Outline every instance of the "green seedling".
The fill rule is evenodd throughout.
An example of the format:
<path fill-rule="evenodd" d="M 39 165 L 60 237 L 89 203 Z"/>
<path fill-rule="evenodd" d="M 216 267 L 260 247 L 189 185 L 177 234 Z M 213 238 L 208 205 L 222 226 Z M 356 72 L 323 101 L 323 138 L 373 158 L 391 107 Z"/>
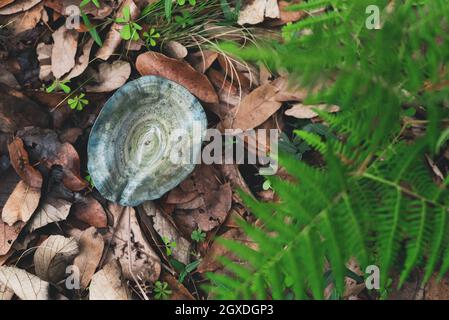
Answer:
<path fill-rule="evenodd" d="M 143 29 L 142 28 L 139 24 L 131 20 L 130 10 L 129 6 L 125 6 L 122 12 L 124 16 L 116 18 L 115 22 L 123 25 L 123 26 L 120 32 L 121 37 L 125 40 L 129 40 L 138 41 L 140 38 L 139 31 Z"/>
<path fill-rule="evenodd" d="M 55 80 L 50 86 L 46 88 L 46 92 L 49 93 L 51 93 L 60 90 L 67 94 L 71 92 L 71 88 L 66 84 L 70 82 L 70 80 L 65 80 L 61 81 L 59 80 Z"/>
<path fill-rule="evenodd" d="M 175 241 L 171 241 L 171 240 L 165 237 L 162 238 L 162 239 L 165 245 L 166 251 L 167 256 L 171 256 L 173 252 L 173 250 L 177 245 Z"/>
<path fill-rule="evenodd" d="M 196 230 L 194 230 L 191 235 L 191 239 L 197 242 L 202 242 L 204 241 L 206 237 L 206 233 L 205 233 L 200 229 Z"/>
<path fill-rule="evenodd" d="M 155 299 L 160 300 L 164 300 L 168 298 L 172 293 L 168 286 L 168 283 L 159 281 L 156 281 L 154 288 L 154 295 Z"/>
<path fill-rule="evenodd" d="M 81 111 L 83 110 L 85 106 L 87 106 L 89 102 L 88 100 L 84 98 L 86 94 L 82 93 L 81 94 L 76 96 L 73 98 L 68 99 L 68 103 L 71 109 L 74 110 Z"/>
<path fill-rule="evenodd" d="M 185 5 L 186 1 L 187 0 L 177 0 L 178 5 L 182 6 Z M 196 2 L 196 0 L 188 0 L 188 1 L 191 6 L 195 6 Z"/>
<path fill-rule="evenodd" d="M 180 13 L 183 15 L 179 15 L 175 16 L 175 23 L 182 27 L 183 28 L 187 28 L 185 27 L 194 25 L 194 20 L 190 13 L 189 12 L 184 10 Z"/>
<path fill-rule="evenodd" d="M 144 32 L 143 34 L 147 47 L 151 46 L 152 47 L 156 46 L 157 42 L 157 39 L 160 38 L 160 33 L 158 32 L 153 28 L 151 28 L 148 32 Z"/>
<path fill-rule="evenodd" d="M 83 0 L 80 4 L 80 8 L 82 8 L 87 5 L 87 4 L 92 3 L 98 8 L 100 8 L 100 1 L 98 0 Z"/>

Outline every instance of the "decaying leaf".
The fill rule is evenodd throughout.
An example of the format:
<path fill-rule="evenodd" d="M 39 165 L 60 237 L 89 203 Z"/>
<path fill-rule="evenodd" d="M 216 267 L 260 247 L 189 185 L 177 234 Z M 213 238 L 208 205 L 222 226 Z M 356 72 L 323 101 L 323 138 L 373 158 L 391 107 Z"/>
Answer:
<path fill-rule="evenodd" d="M 40 277 L 43 280 L 56 283 L 64 278 L 66 268 L 73 258 L 78 252 L 78 248 L 77 241 L 73 238 L 68 238 L 58 235 L 52 235 L 43 242 L 37 249 L 34 255 L 34 262 L 36 275 Z"/>
<path fill-rule="evenodd" d="M 278 88 L 270 83 L 261 86 L 254 90 L 243 99 L 239 107 L 232 125 L 233 129 L 240 129 L 244 131 L 258 126 L 264 122 L 281 107 L 282 103 L 275 100 L 275 95 L 279 92 Z"/>
<path fill-rule="evenodd" d="M 137 220 L 136 214 L 134 209 L 129 207 L 122 207 L 118 205 L 112 204 L 109 207 L 109 211 L 114 215 L 115 227 L 111 241 L 111 248 L 107 257 L 106 261 L 118 260 L 125 278 L 130 280 L 134 280 L 138 277 L 144 281 L 154 282 L 158 279 L 161 271 L 161 266 L 159 257 L 157 256 L 144 236 Z"/>
<path fill-rule="evenodd" d="M 183 284 L 171 275 L 167 273 L 164 273 L 161 277 L 161 281 L 166 282 L 172 292 L 170 296 L 170 300 L 196 300 Z"/>
<path fill-rule="evenodd" d="M 44 5 L 52 9 L 59 14 L 67 16 L 72 12 L 67 9 L 71 6 L 79 6 L 81 1 L 79 0 L 45 0 Z M 105 18 L 111 14 L 112 10 L 111 6 L 105 1 L 100 1 L 101 5 L 98 9 L 91 1 L 83 7 L 83 12 L 96 18 L 101 19 Z"/>
<path fill-rule="evenodd" d="M 16 0 L 3 0 L 1 1 L 0 2 L 0 8 L 2 8 L 6 6 L 15 1 Z"/>
<path fill-rule="evenodd" d="M 280 14 L 278 5 L 277 0 L 248 0 L 243 8 L 239 13 L 238 22 L 239 25 L 250 24 L 256 24 L 260 23 L 264 21 L 265 17 L 272 18 L 279 18 Z"/>
<path fill-rule="evenodd" d="M 10 226 L 2 221 L 0 221 L 0 256 L 5 255 L 7 254 L 14 242 L 17 238 L 25 225 L 26 224 L 22 222 L 18 222 L 11 226 Z"/>
<path fill-rule="evenodd" d="M 81 55 L 76 59 L 74 68 L 71 70 L 69 74 L 64 77 L 64 79 L 69 80 L 78 76 L 82 74 L 86 69 L 89 63 L 89 58 L 92 46 L 93 46 L 94 41 L 91 37 L 83 46 Z"/>
<path fill-rule="evenodd" d="M 110 64 L 106 63 L 102 63 L 98 68 L 98 72 L 93 75 L 98 85 L 92 85 L 86 87 L 86 91 L 91 92 L 109 92 L 114 90 L 120 87 L 125 84 L 129 77 L 131 73 L 131 67 L 128 62 L 124 61 L 117 60 Z"/>
<path fill-rule="evenodd" d="M 187 59 L 193 67 L 196 70 L 201 73 L 205 73 L 210 67 L 218 57 L 218 53 L 214 51 L 209 50 L 205 50 L 190 54 L 187 58 Z"/>
<path fill-rule="evenodd" d="M 14 14 L 20 12 L 25 11 L 31 8 L 41 2 L 43 0 L 17 0 L 5 6 L 0 9 L 0 15 L 7 15 Z M 9 0 L 6 2 L 10 2 Z"/>
<path fill-rule="evenodd" d="M 42 177 L 41 173 L 29 164 L 29 157 L 27 152 L 24 147 L 23 141 L 19 137 L 15 137 L 12 142 L 8 146 L 9 156 L 13 167 L 18 175 L 23 179 L 26 184 L 33 188 L 41 188 L 42 184 Z"/>
<path fill-rule="evenodd" d="M 130 294 L 127 289 L 127 287 L 122 278 L 120 266 L 116 261 L 112 261 L 107 264 L 99 271 L 93 275 L 91 283 L 89 289 L 89 300 L 130 300 Z"/>
<path fill-rule="evenodd" d="M 20 299 L 25 300 L 49 300 L 49 283 L 42 280 L 38 277 L 24 270 L 14 267 L 2 266 L 0 269 L 0 283 L 6 286 L 10 290 L 14 292 Z"/>
<path fill-rule="evenodd" d="M 43 10 L 43 4 L 39 4 L 26 11 L 9 16 L 4 22 L 5 25 L 8 25 L 8 29 L 12 31 L 15 36 L 23 32 L 33 29 L 38 23 L 41 19 Z"/>
<path fill-rule="evenodd" d="M 80 274 L 80 286 L 83 288 L 87 288 L 97 268 L 102 256 L 104 247 L 104 242 L 102 237 L 97 231 L 95 227 L 91 227 L 82 232 L 78 241 L 79 250 L 79 254 L 75 258 L 73 262 L 74 266 L 78 267 Z"/>
<path fill-rule="evenodd" d="M 152 75 L 164 77 L 183 86 L 199 99 L 205 102 L 212 103 L 218 103 L 218 97 L 212 85 L 206 76 L 198 72 L 185 62 L 170 58 L 162 54 L 154 52 L 148 52 L 139 55 L 136 61 L 136 67 L 141 75 Z"/>
<path fill-rule="evenodd" d="M 52 67 L 52 72 L 55 78 L 58 79 L 62 78 L 62 76 L 71 70 L 75 65 L 75 56 L 77 51 L 77 47 L 78 33 L 74 30 L 68 30 L 64 24 L 57 30 L 52 35 L 54 42 L 51 59 Z"/>
<path fill-rule="evenodd" d="M 38 60 L 40 65 L 39 75 L 39 79 L 43 81 L 47 81 L 51 79 L 52 75 L 52 71 L 51 58 L 53 48 L 53 44 L 38 43 L 37 48 L 36 47 L 36 52 L 38 56 Z"/>
<path fill-rule="evenodd" d="M 185 58 L 188 54 L 188 52 L 187 48 L 180 43 L 176 41 L 169 41 L 163 46 L 164 53 L 166 53 L 169 57 L 177 59 L 181 59 Z"/>
<path fill-rule="evenodd" d="M 107 227 L 107 216 L 101 204 L 91 196 L 88 196 L 75 203 L 72 207 L 72 212 L 71 216 L 91 226 L 99 228 L 103 228 Z"/>
<path fill-rule="evenodd" d="M 38 206 L 41 194 L 40 189 L 31 187 L 21 180 L 17 185 L 13 192 L 6 203 L 2 211 L 2 220 L 10 226 L 13 226 L 17 221 L 27 222 L 31 217 Z"/>
<path fill-rule="evenodd" d="M 318 115 L 314 110 L 314 109 L 322 111 L 324 111 L 332 113 L 340 111 L 339 107 L 335 105 L 328 105 L 324 104 L 316 105 L 305 105 L 301 103 L 299 103 L 294 105 L 289 109 L 284 112 L 288 116 L 294 117 L 300 119 L 310 119 L 318 116 Z"/>
<path fill-rule="evenodd" d="M 0 283 L 0 301 L 11 300 L 14 294 L 14 291 L 10 290 L 6 285 Z"/>
<path fill-rule="evenodd" d="M 152 218 L 154 228 L 161 238 L 167 241 L 176 243 L 176 247 L 172 248 L 172 256 L 177 260 L 185 264 L 188 264 L 190 259 L 190 242 L 186 239 L 180 235 L 174 224 L 158 209 L 152 201 L 148 201 L 142 204 L 142 208 L 146 215 Z"/>
<path fill-rule="evenodd" d="M 50 170 L 54 165 L 61 165 L 64 173 L 63 182 L 66 187 L 74 191 L 79 191 L 87 187 L 88 183 L 80 177 L 80 160 L 77 152 L 73 146 L 69 143 L 61 143 L 58 138 L 57 134 L 53 131 L 48 129 L 32 128 L 28 128 L 18 132 L 18 136 L 21 137 L 30 152 L 29 154 L 31 158 L 42 163 Z"/>
<path fill-rule="evenodd" d="M 117 23 L 113 23 L 110 30 L 107 35 L 102 47 L 96 52 L 96 57 L 104 60 L 108 60 L 109 58 L 114 52 L 118 47 L 122 41 L 121 37 L 120 32 L 123 27 L 123 25 Z M 130 10 L 130 15 L 131 21 L 135 19 L 139 16 L 140 12 L 139 8 L 136 5 L 133 0 L 125 0 L 120 7 L 116 18 L 123 17 L 123 9 L 127 6 Z"/>
<path fill-rule="evenodd" d="M 35 213 L 29 225 L 30 232 L 31 232 L 48 224 L 55 222 L 62 221 L 66 219 L 70 211 L 71 203 L 65 200 L 60 199 L 48 198 L 42 206 Z"/>

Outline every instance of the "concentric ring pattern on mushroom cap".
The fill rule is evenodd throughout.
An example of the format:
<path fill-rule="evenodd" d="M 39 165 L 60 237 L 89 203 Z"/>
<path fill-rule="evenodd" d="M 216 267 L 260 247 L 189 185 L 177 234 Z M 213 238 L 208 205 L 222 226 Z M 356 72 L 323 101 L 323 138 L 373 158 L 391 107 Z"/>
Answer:
<path fill-rule="evenodd" d="M 107 101 L 100 113 L 91 131 L 88 144 L 88 169 L 94 185 L 106 199 L 127 206 L 136 206 L 145 201 L 159 198 L 186 178 L 193 170 L 201 152 L 201 146 L 207 127 L 207 121 L 203 108 L 197 99 L 181 85 L 160 77 L 152 76 L 145 76 L 124 85 Z"/>

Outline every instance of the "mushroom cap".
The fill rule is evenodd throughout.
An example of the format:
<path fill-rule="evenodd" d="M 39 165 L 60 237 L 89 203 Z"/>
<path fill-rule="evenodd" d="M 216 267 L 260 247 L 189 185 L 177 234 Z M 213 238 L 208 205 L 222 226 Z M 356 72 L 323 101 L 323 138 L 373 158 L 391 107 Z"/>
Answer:
<path fill-rule="evenodd" d="M 93 182 L 98 191 L 107 199 L 125 206 L 137 206 L 145 201 L 159 198 L 168 191 L 174 188 L 192 172 L 201 154 L 201 146 L 207 127 L 207 120 L 201 104 L 189 91 L 179 84 L 157 76 L 144 76 L 121 87 L 104 105 L 91 131 L 88 144 L 88 169 Z"/>

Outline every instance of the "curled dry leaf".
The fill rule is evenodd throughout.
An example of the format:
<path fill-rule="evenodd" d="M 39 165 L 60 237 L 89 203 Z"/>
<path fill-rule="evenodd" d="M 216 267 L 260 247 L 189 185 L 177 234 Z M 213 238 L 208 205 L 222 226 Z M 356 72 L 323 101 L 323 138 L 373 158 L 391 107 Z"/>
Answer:
<path fill-rule="evenodd" d="M 0 221 L 0 256 L 6 255 L 17 238 L 25 225 L 26 224 L 22 222 L 18 222 L 11 226 L 8 225 L 2 221 Z"/>
<path fill-rule="evenodd" d="M 83 46 L 81 55 L 76 59 L 74 68 L 71 70 L 69 74 L 64 77 L 64 79 L 69 80 L 78 76 L 82 74 L 86 69 L 89 63 L 89 60 L 90 54 L 94 41 L 91 37 Z"/>
<path fill-rule="evenodd" d="M 35 188 L 41 188 L 42 184 L 42 177 L 41 173 L 29 164 L 29 157 L 27 151 L 25 150 L 23 142 L 20 138 L 16 137 L 8 146 L 9 155 L 12 166 L 16 172 L 30 187 Z"/>
<path fill-rule="evenodd" d="M 0 4 L 1 9 L 0 10 L 0 15 L 7 15 L 14 14 L 20 12 L 25 11 L 31 8 L 41 2 L 43 0 L 17 0 L 3 7 Z M 6 2 L 10 2 L 9 0 Z"/>
<path fill-rule="evenodd" d="M 0 269 L 0 283 L 6 286 L 10 290 L 14 292 L 20 299 L 25 300 L 49 300 L 49 283 L 40 279 L 36 276 L 27 272 L 27 271 L 14 267 L 1 266 Z"/>
<path fill-rule="evenodd" d="M 187 58 L 187 59 L 190 63 L 194 69 L 201 73 L 205 73 L 215 61 L 218 57 L 218 53 L 214 51 L 208 50 L 203 50 L 205 51 L 201 51 L 194 53 L 190 54 Z"/>
<path fill-rule="evenodd" d="M 74 258 L 73 265 L 79 269 L 80 273 L 80 286 L 83 288 L 87 288 L 100 262 L 103 253 L 104 247 L 104 241 L 101 235 L 97 231 L 93 226 L 81 233 L 78 242 L 79 250 L 79 254 Z"/>
<path fill-rule="evenodd" d="M 66 219 L 70 211 L 71 203 L 65 200 L 60 199 L 48 198 L 44 203 L 35 213 L 29 225 L 30 232 L 54 222 L 62 221 Z"/>
<path fill-rule="evenodd" d="M 160 76 L 175 82 L 183 86 L 199 99 L 205 102 L 212 103 L 218 103 L 218 97 L 212 85 L 206 76 L 198 72 L 185 62 L 170 58 L 160 53 L 152 52 L 147 52 L 138 56 L 136 63 L 136 67 L 141 75 L 151 75 Z"/>
<path fill-rule="evenodd" d="M 144 281 L 154 282 L 158 279 L 161 271 L 161 266 L 159 257 L 157 256 L 144 236 L 138 222 L 135 211 L 133 208 L 110 204 L 109 211 L 114 215 L 115 227 L 111 241 L 111 249 L 107 257 L 106 261 L 118 260 L 125 278 L 130 280 L 134 280 L 138 277 Z"/>
<path fill-rule="evenodd" d="M 64 24 L 57 30 L 52 35 L 54 42 L 51 59 L 52 67 L 52 72 L 55 78 L 59 79 L 65 74 L 71 70 L 75 65 L 75 56 L 77 51 L 77 47 L 78 33 L 74 30 L 68 30 Z"/>
<path fill-rule="evenodd" d="M 168 56 L 172 58 L 178 59 L 182 59 L 186 57 L 188 55 L 188 51 L 187 48 L 180 43 L 176 41 L 171 40 L 166 43 L 163 48 L 164 52 Z"/>
<path fill-rule="evenodd" d="M 91 226 L 99 228 L 103 228 L 107 227 L 107 216 L 101 204 L 97 200 L 90 196 L 88 196 L 73 204 L 72 208 L 72 212 L 71 217 L 73 217 Z"/>
<path fill-rule="evenodd" d="M 120 87 L 125 84 L 129 77 L 131 73 L 131 67 L 128 62 L 124 61 L 116 60 L 112 64 L 104 63 L 100 64 L 99 68 L 97 73 L 94 73 L 94 78 L 98 84 L 85 87 L 87 92 L 109 92 L 114 90 Z"/>
<path fill-rule="evenodd" d="M 23 32 L 33 29 L 38 24 L 41 19 L 43 10 L 43 4 L 39 4 L 26 11 L 9 16 L 3 23 L 8 26 L 8 29 L 11 30 L 14 35 L 17 35 Z"/>
<path fill-rule="evenodd" d="M 121 37 L 120 32 L 123 26 L 123 25 L 117 23 L 113 23 L 110 30 L 107 35 L 102 47 L 96 52 L 96 57 L 104 60 L 108 60 L 109 58 L 114 52 L 118 47 L 122 41 Z M 139 8 L 136 5 L 133 0 L 125 0 L 122 4 L 118 11 L 117 17 L 123 17 L 123 10 L 125 7 L 129 7 L 131 20 L 135 19 L 139 16 L 140 12 Z"/>
<path fill-rule="evenodd" d="M 38 43 L 36 50 L 40 67 L 39 74 L 39 79 L 43 81 L 47 81 L 51 79 L 52 77 L 52 72 L 51 57 L 53 48 L 53 44 Z"/>
<path fill-rule="evenodd" d="M 13 226 L 17 221 L 27 222 L 31 217 L 38 206 L 40 198 L 41 192 L 39 188 L 33 188 L 28 185 L 24 182 L 20 181 L 12 193 L 5 205 L 2 211 L 2 220 L 10 226 Z"/>
<path fill-rule="evenodd" d="M 67 238 L 60 235 L 51 235 L 38 247 L 34 255 L 34 262 L 36 275 L 40 277 L 40 279 L 54 283 L 58 282 L 64 278 L 66 268 L 73 258 L 78 252 L 78 248 L 77 241 L 73 238 Z"/>
<path fill-rule="evenodd" d="M 111 261 L 111 262 L 107 264 L 99 271 L 93 275 L 91 283 L 89 289 L 89 300 L 130 300 L 130 294 L 127 289 L 126 285 L 123 280 L 122 277 L 120 265 L 115 261 Z"/>
<path fill-rule="evenodd" d="M 299 103 L 294 105 L 289 109 L 284 112 L 288 116 L 294 117 L 300 119 L 310 119 L 318 116 L 318 115 L 314 110 L 314 109 L 322 111 L 324 111 L 332 113 L 339 112 L 340 110 L 339 106 L 333 105 L 328 105 L 324 104 L 316 105 L 306 105 Z"/>
<path fill-rule="evenodd" d="M 252 129 L 263 123 L 281 107 L 282 103 L 275 100 L 275 96 L 279 92 L 278 88 L 271 83 L 266 84 L 261 86 L 254 90 L 243 99 L 237 110 L 237 112 L 231 128 L 244 130 Z"/>
<path fill-rule="evenodd" d="M 278 5 L 277 0 L 249 0 L 240 12 L 238 19 L 238 25 L 251 24 L 257 24 L 263 22 L 265 17 L 272 18 L 279 18 L 280 14 Z"/>
<path fill-rule="evenodd" d="M 175 242 L 177 246 L 172 249 L 172 256 L 177 260 L 187 265 L 189 263 L 190 249 L 190 242 L 180 235 L 174 224 L 158 209 L 152 201 L 147 201 L 141 206 L 146 215 L 152 218 L 154 228 L 161 238 L 171 242 Z"/>
<path fill-rule="evenodd" d="M 48 129 L 28 128 L 18 132 L 18 136 L 21 137 L 30 152 L 30 157 L 35 160 L 40 162 L 50 169 L 55 165 L 59 165 L 62 166 L 64 175 L 63 180 L 65 186 L 74 191 L 80 191 L 88 186 L 87 182 L 80 177 L 80 160 L 77 152 L 71 144 L 67 143 L 61 143 L 58 138 L 57 134 L 53 131 Z"/>

